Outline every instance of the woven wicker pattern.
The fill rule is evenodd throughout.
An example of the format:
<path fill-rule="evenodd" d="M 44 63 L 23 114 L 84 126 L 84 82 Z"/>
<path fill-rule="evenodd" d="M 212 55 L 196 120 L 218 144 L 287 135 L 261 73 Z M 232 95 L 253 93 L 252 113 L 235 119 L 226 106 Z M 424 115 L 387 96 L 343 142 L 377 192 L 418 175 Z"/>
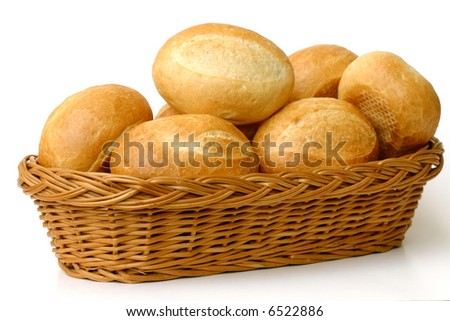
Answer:
<path fill-rule="evenodd" d="M 160 280 L 297 264 L 304 264 L 386 251 L 400 245 L 408 228 L 425 184 L 439 173 L 443 165 L 443 146 L 436 138 L 427 146 L 408 156 L 357 165 L 341 169 L 308 171 L 292 174 L 254 174 L 238 177 L 167 178 L 159 177 L 146 180 L 103 173 L 87 173 L 68 170 L 48 169 L 36 164 L 36 156 L 27 156 L 19 165 L 19 186 L 35 200 L 61 267 L 70 276 L 101 281 L 117 281 L 129 283 Z"/>

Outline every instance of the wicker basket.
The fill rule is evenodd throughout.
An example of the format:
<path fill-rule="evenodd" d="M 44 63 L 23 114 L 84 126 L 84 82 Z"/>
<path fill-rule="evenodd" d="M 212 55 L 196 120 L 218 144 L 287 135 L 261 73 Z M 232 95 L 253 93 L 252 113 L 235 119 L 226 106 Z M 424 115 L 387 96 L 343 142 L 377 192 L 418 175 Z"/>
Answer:
<path fill-rule="evenodd" d="M 311 170 L 293 174 L 254 174 L 238 177 L 204 177 L 195 179 L 158 177 L 147 180 L 104 173 L 90 173 L 59 169 L 49 169 L 36 164 L 36 156 L 28 156 L 19 164 L 19 186 L 35 200 L 61 268 L 70 276 L 100 281 L 115 281 L 133 283 L 221 273 L 317 262 L 381 252 L 400 246 L 421 196 L 424 185 L 441 171 L 443 164 L 443 146 L 435 137 L 428 145 L 410 155 L 336 169 Z"/>

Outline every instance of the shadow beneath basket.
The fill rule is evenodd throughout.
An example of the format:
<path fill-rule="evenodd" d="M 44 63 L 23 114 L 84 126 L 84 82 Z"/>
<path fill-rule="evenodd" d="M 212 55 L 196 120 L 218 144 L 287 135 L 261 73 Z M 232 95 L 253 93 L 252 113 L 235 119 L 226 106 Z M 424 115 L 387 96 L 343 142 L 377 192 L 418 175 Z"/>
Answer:
<path fill-rule="evenodd" d="M 269 268 L 240 272 L 225 272 L 220 274 L 197 277 L 186 277 L 164 281 L 146 282 L 131 285 L 119 282 L 112 282 L 108 283 L 77 279 L 69 277 L 61 271 L 58 282 L 58 291 L 61 296 L 82 299 L 84 295 L 118 300 L 122 298 L 126 300 L 132 297 L 134 301 L 147 300 L 157 300 L 169 302 L 189 300 L 268 300 L 275 301 L 307 299 L 312 300 L 332 300 L 369 298 L 373 299 L 398 298 L 403 289 L 396 289 L 391 279 L 400 279 L 405 276 L 403 268 L 407 263 L 404 249 L 400 247 L 387 252 L 310 264 Z"/>

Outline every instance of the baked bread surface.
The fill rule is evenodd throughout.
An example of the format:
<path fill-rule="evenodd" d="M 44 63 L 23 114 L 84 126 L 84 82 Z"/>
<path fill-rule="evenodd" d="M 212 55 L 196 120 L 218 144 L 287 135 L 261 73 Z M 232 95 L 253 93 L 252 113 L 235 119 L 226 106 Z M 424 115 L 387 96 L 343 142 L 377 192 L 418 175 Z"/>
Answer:
<path fill-rule="evenodd" d="M 295 76 L 295 82 L 293 91 L 290 100 L 291 102 L 305 98 L 314 97 L 328 97 L 337 98 L 338 85 L 343 72 L 350 63 L 357 58 L 357 55 L 351 51 L 341 46 L 330 44 L 319 44 L 302 49 L 290 55 L 289 58 L 293 67 Z"/>
<path fill-rule="evenodd" d="M 336 167 L 376 160 L 378 156 L 378 143 L 375 131 L 365 116 L 354 106 L 347 102 L 333 98 L 306 98 L 289 104 L 260 126 L 254 138 L 257 153 L 260 157 L 260 171 L 269 173 L 284 172 L 296 172 L 303 169 L 312 169 L 328 167 Z"/>
<path fill-rule="evenodd" d="M 413 151 L 429 142 L 435 133 L 440 119 L 440 100 L 431 83 L 416 70 L 404 61 L 401 57 L 389 52 L 376 51 L 362 55 L 353 61 L 344 72 L 339 85 L 338 98 L 348 101 L 358 107 L 367 118 L 371 121 L 375 128 L 380 142 L 381 158 L 396 157 Z"/>
<path fill-rule="evenodd" d="M 294 82 L 294 75 L 292 66 L 286 54 L 270 40 L 253 31 L 243 28 L 226 24 L 209 23 L 191 27 L 173 36 L 162 46 L 157 55 L 153 65 L 152 75 L 157 89 L 166 102 L 181 112 L 190 114 L 201 113 L 215 115 L 230 121 L 235 124 L 245 124 L 254 123 L 266 119 L 286 104 L 291 94 Z"/>
<path fill-rule="evenodd" d="M 68 97 L 50 114 L 44 126 L 41 136 L 39 147 L 38 162 L 45 167 L 54 168 L 64 168 L 82 171 L 103 171 L 102 165 L 106 158 L 103 150 L 108 150 L 108 145 L 118 137 L 125 130 L 139 123 L 153 119 L 152 111 L 148 102 L 139 92 L 129 87 L 115 84 L 106 84 L 87 88 Z"/>
<path fill-rule="evenodd" d="M 112 174 L 120 174 L 143 178 L 158 176 L 168 176 L 195 177 L 205 175 L 239 175 L 257 172 L 259 160 L 257 155 L 246 136 L 231 123 L 216 116 L 204 114 L 185 114 L 164 117 L 143 123 L 126 132 L 119 138 L 115 147 L 111 149 L 110 169 Z"/>

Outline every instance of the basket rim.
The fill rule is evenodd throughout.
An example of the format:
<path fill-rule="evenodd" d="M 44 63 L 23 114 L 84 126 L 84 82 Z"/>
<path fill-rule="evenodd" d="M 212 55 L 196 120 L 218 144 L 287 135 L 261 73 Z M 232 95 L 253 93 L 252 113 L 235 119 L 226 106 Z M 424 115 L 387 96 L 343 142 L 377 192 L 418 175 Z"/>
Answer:
<path fill-rule="evenodd" d="M 423 186 L 428 181 L 437 176 L 443 167 L 443 145 L 437 138 L 433 138 L 428 144 L 411 154 L 399 157 L 348 166 L 344 168 L 330 168 L 300 171 L 296 173 L 256 173 L 238 176 L 203 176 L 195 178 L 183 177 L 156 177 L 144 179 L 122 175 L 94 172 L 82 172 L 73 170 L 45 168 L 37 163 L 37 156 L 31 155 L 25 157 L 19 165 L 19 173 L 18 184 L 25 194 L 40 201 L 75 206 L 81 208 L 103 207 L 123 211 L 145 210 L 149 208 L 182 209 L 205 207 L 212 208 L 236 208 L 251 204 L 255 206 L 273 206 L 277 204 L 298 201 L 302 202 L 332 197 L 340 198 L 352 195 L 366 195 L 386 191 L 399 190 L 415 186 Z"/>
<path fill-rule="evenodd" d="M 366 162 L 348 165 L 341 167 L 304 168 L 296 172 L 290 172 L 268 173 L 261 172 L 239 175 L 212 175 L 176 177 L 172 176 L 156 176 L 145 179 L 127 175 L 114 174 L 103 172 L 85 172 L 71 169 L 61 168 L 48 168 L 38 163 L 38 155 L 30 154 L 24 157 L 19 165 L 19 170 L 21 166 L 30 167 L 36 167 L 56 173 L 63 172 L 77 175 L 97 177 L 99 178 L 108 177 L 114 178 L 120 181 L 120 178 L 129 179 L 139 182 L 149 182 L 156 181 L 161 183 L 173 181 L 175 183 L 182 181 L 212 181 L 216 178 L 224 179 L 224 178 L 248 180 L 252 180 L 256 178 L 285 177 L 297 177 L 302 176 L 309 177 L 332 176 L 340 176 L 348 172 L 356 172 L 369 170 L 375 168 L 400 167 L 402 162 L 413 162 L 428 163 L 435 167 L 434 176 L 437 176 L 443 167 L 443 157 L 444 151 L 443 144 L 437 137 L 433 137 L 428 143 L 414 152 L 405 155 Z"/>

